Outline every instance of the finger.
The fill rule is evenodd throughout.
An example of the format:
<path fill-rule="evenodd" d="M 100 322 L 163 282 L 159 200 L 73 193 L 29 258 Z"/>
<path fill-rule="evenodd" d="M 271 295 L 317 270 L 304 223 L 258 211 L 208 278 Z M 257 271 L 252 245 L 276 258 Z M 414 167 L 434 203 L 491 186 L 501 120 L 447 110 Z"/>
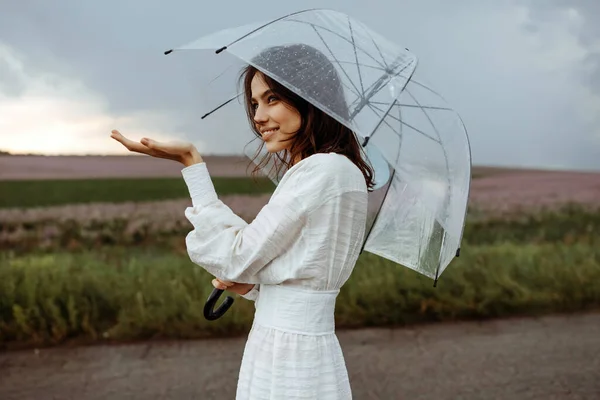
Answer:
<path fill-rule="evenodd" d="M 118 131 L 114 130 L 110 136 L 121 143 L 130 151 L 148 155 L 159 158 L 163 158 L 173 160 L 177 160 L 177 156 L 158 150 L 149 148 L 143 144 L 126 138 Z"/>
<path fill-rule="evenodd" d="M 151 139 L 147 138 L 143 138 L 140 142 L 144 145 L 151 149 L 158 151 L 164 152 L 170 154 L 181 154 L 190 152 L 192 150 L 192 146 L 190 143 L 175 141 L 165 142 L 161 142 Z"/>
<path fill-rule="evenodd" d="M 113 130 L 111 133 L 111 137 L 125 146 L 128 150 L 139 153 L 151 155 L 150 153 L 150 149 L 142 144 L 126 138 L 117 130 Z"/>
<path fill-rule="evenodd" d="M 226 290 L 227 288 L 227 286 L 226 286 L 220 282 L 216 279 L 213 279 L 212 282 L 213 286 L 218 289 L 222 290 Z"/>
<path fill-rule="evenodd" d="M 233 286 L 235 284 L 234 282 L 219 280 L 221 279 L 216 278 L 217 281 L 223 285 L 225 285 L 227 287 Z"/>

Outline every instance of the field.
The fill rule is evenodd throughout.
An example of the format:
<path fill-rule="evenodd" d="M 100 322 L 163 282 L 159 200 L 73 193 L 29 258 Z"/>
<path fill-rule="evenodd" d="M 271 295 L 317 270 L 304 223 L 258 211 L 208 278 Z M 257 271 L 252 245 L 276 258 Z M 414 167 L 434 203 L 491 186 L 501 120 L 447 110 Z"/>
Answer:
<path fill-rule="evenodd" d="M 48 157 L 26 156 L 5 156 L 0 158 L 0 208 L 17 208 L 78 203 L 133 202 L 180 199 L 187 199 L 187 191 L 181 177 L 181 167 L 175 163 L 143 156 L 66 156 Z M 470 209 L 488 212 L 527 211 L 573 204 L 594 208 L 600 206 L 600 173 L 584 172 L 507 169 L 494 167 L 474 167 L 470 198 Z M 206 156 L 205 160 L 218 193 L 223 196 L 226 203 L 238 206 L 233 210 L 246 215 L 253 215 L 268 201 L 268 196 L 260 194 L 269 193 L 274 188 L 266 178 L 258 178 L 257 183 L 247 179 L 250 175 L 247 158 L 231 156 Z M 259 195 L 250 198 L 247 194 Z"/>
<path fill-rule="evenodd" d="M 183 240 L 190 227 L 182 213 L 190 203 L 177 166 L 144 157 L 9 157 L 0 157 L 0 328 L 0 346 L 50 345 L 72 341 L 88 342 L 148 338 L 187 338 L 240 333 L 248 330 L 254 304 L 239 299 L 232 311 L 217 324 L 206 324 L 200 313 L 210 288 L 210 276 L 187 259 Z M 474 169 L 469 214 L 461 256 L 445 271 L 437 288 L 426 278 L 367 253 L 362 255 L 352 278 L 342 290 L 336 316 L 339 327 L 385 326 L 423 322 L 597 309 L 600 302 L 600 174 L 589 173 L 515 170 L 479 167 Z M 232 157 L 205 158 L 223 201 L 249 222 L 269 198 L 270 185 L 262 179 L 257 187 L 245 178 L 244 159 Z"/>

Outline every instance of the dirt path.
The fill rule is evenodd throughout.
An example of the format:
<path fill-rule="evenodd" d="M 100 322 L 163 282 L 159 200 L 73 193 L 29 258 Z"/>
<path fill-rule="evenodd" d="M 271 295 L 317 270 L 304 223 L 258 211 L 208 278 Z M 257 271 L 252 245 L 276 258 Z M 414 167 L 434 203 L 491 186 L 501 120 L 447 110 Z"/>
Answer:
<path fill-rule="evenodd" d="M 474 323 L 443 324 L 403 329 L 368 329 L 338 333 L 348 365 L 355 399 L 453 399 L 511 399 L 600 399 L 600 314 L 502 320 Z M 233 399 L 244 338 L 234 339 L 88 347 L 0 353 L 0 399 L 148 399 Z"/>

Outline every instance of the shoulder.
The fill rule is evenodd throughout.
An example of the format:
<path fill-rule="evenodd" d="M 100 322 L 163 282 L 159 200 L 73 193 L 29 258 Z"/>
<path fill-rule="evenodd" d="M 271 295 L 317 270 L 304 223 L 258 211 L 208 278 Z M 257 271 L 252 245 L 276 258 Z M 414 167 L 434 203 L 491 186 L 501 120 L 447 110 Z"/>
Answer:
<path fill-rule="evenodd" d="M 304 172 L 308 171 L 315 172 L 320 172 L 325 175 L 333 171 L 335 171 L 347 175 L 351 175 L 356 172 L 360 173 L 360 171 L 356 165 L 345 156 L 337 153 L 317 153 L 304 159 L 299 162 L 288 171 L 294 174 L 294 172 Z"/>
<path fill-rule="evenodd" d="M 288 170 L 280 184 L 281 190 L 288 192 L 291 191 L 300 196 L 307 198 L 315 198 L 315 196 L 322 199 L 333 196 L 356 191 L 367 192 L 366 182 L 362 173 L 358 167 L 350 160 L 346 157 L 342 155 L 334 153 L 317 153 L 302 160 Z"/>

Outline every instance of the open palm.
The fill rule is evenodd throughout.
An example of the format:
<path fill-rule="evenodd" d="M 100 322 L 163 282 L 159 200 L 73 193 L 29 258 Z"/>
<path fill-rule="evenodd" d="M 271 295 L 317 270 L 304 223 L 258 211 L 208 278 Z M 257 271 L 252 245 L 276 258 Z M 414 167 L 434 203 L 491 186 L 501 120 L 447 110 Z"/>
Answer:
<path fill-rule="evenodd" d="M 113 130 L 110 137 L 117 141 L 130 151 L 149 155 L 153 157 L 173 160 L 181 163 L 187 166 L 195 163 L 202 162 L 202 158 L 193 144 L 185 142 L 172 141 L 170 142 L 160 142 L 146 138 L 141 139 L 139 143 L 125 137 L 117 130 Z"/>

